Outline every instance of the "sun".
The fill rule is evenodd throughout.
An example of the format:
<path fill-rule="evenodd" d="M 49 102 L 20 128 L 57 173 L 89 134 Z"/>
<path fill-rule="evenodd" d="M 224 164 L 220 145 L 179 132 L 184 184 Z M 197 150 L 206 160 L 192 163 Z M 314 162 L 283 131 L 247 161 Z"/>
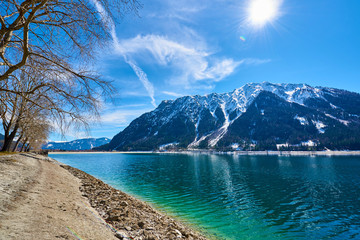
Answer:
<path fill-rule="evenodd" d="M 251 25 L 255 27 L 260 28 L 264 26 L 268 23 L 271 22 L 277 18 L 279 14 L 279 9 L 282 2 L 282 0 L 250 0 L 249 5 L 247 11 L 247 15 L 248 21 Z"/>

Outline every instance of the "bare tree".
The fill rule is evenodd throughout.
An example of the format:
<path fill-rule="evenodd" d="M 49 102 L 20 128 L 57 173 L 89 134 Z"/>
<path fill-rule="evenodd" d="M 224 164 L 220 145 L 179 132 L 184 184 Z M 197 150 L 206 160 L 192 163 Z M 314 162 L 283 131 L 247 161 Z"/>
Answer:
<path fill-rule="evenodd" d="M 17 143 L 18 145 L 18 142 L 22 142 L 22 145 L 28 150 L 32 149 L 36 150 L 40 150 L 42 146 L 46 141 L 50 132 L 51 126 L 48 121 L 45 115 L 45 118 L 40 116 L 37 117 L 32 119 L 32 121 L 29 121 L 26 130 L 22 132 L 21 136 L 22 137 L 18 139 Z M 17 147 L 18 146 L 15 146 L 15 151 Z"/>
<path fill-rule="evenodd" d="M 71 76 L 65 76 L 62 74 L 58 76 L 54 74 L 48 77 L 46 73 L 40 74 L 29 69 L 24 67 L 18 72 L 22 73 L 13 81 L 7 81 L 7 91 L 0 92 L 0 117 L 4 131 L 4 143 L 1 151 L 10 151 L 12 143 L 16 136 L 19 138 L 29 138 L 28 132 L 31 132 L 35 124 L 44 122 L 51 121 L 53 126 L 57 126 L 64 133 L 70 125 L 77 127 L 83 126 L 86 127 L 88 123 L 97 118 L 98 100 L 100 96 L 87 90 L 82 86 L 73 82 Z M 29 89 L 34 89 L 34 86 L 47 80 L 47 84 L 41 88 L 34 90 L 29 93 Z M 51 84 L 47 79 L 52 79 Z"/>
<path fill-rule="evenodd" d="M 4 142 L 2 147 L 2 151 L 10 151 L 11 146 L 12 142 L 16 135 L 21 125 L 22 120 L 25 115 L 26 109 L 26 103 L 27 103 L 25 99 L 19 95 L 13 93 L 7 92 L 0 92 L 0 115 L 4 131 Z"/>
<path fill-rule="evenodd" d="M 20 126 L 17 131 L 17 138 L 16 142 L 13 142 L 14 139 L 7 139 L 8 142 L 12 141 L 14 146 L 12 150 L 13 152 L 18 150 L 20 142 L 24 145 L 30 145 L 37 150 L 41 148 L 42 144 L 46 142 L 47 138 L 52 130 L 55 130 L 51 124 L 51 116 L 49 116 L 49 112 L 40 108 L 36 106 L 31 108 L 30 108 L 23 112 L 23 116 L 20 122 Z M 30 107 L 31 103 L 27 105 Z M 4 150 L 6 151 L 10 149 Z"/>
<path fill-rule="evenodd" d="M 108 26 L 104 21 L 116 21 L 125 13 L 129 11 L 136 11 L 140 6 L 136 0 L 2 0 L 0 6 L 0 64 L 1 68 L 0 77 L 0 81 L 5 81 L 17 70 L 26 65 L 32 67 L 35 62 L 37 67 L 44 66 L 51 64 L 54 69 L 59 72 L 64 72 L 77 78 L 81 81 L 91 80 L 95 81 L 97 80 L 79 70 L 74 61 L 75 59 L 80 60 L 87 60 L 93 57 L 95 48 L 108 40 L 110 36 Z"/>
<path fill-rule="evenodd" d="M 117 21 L 126 13 L 131 11 L 136 13 L 140 6 L 137 0 L 1 0 L 0 9 L 0 113 L 5 133 L 5 141 L 3 151 L 9 150 L 15 136 L 24 125 L 24 120 L 36 111 L 46 111 L 49 116 L 63 131 L 71 123 L 86 125 L 90 119 L 97 116 L 100 96 L 108 95 L 112 89 L 110 83 L 101 79 L 96 73 L 90 70 L 89 63 L 100 47 L 110 39 L 109 22 Z"/>

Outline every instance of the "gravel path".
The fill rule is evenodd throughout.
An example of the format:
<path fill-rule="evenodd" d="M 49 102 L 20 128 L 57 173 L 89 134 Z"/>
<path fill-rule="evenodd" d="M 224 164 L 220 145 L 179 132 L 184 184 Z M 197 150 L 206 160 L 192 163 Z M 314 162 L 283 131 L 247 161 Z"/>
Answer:
<path fill-rule="evenodd" d="M 0 157 L 0 239 L 8 240 L 11 239 L 79 239 L 117 239 L 114 234 L 100 219 L 96 212 L 92 212 L 87 199 L 79 191 L 80 183 L 79 179 L 75 177 L 67 171 L 58 165 L 48 161 L 47 158 L 36 155 L 9 155 Z"/>

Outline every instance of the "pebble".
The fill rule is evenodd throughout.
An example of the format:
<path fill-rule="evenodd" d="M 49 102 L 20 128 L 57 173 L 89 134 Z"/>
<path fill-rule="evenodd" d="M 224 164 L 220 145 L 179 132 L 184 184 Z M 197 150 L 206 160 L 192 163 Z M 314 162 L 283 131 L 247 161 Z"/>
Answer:
<path fill-rule="evenodd" d="M 125 233 L 118 231 L 117 231 L 115 235 L 115 237 L 119 238 L 120 239 L 129 239 L 129 238 Z"/>
<path fill-rule="evenodd" d="M 138 226 L 142 229 L 143 229 L 145 225 L 144 222 L 140 222 L 142 221 L 138 222 Z"/>

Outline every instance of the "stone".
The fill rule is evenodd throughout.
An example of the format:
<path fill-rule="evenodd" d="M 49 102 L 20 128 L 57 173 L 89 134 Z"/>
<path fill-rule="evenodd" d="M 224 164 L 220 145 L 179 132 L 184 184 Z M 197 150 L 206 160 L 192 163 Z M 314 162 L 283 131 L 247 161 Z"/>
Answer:
<path fill-rule="evenodd" d="M 179 230 L 175 229 L 174 229 L 175 234 L 176 232 L 177 237 L 180 237 L 181 239 L 182 235 L 180 231 Z"/>
<path fill-rule="evenodd" d="M 138 225 L 142 230 L 144 228 L 145 224 L 144 222 L 140 221 L 139 223 L 138 221 Z"/>
<path fill-rule="evenodd" d="M 110 221 L 118 221 L 120 218 L 121 212 L 116 210 L 111 210 L 108 212 L 108 216 L 107 220 Z"/>
<path fill-rule="evenodd" d="M 124 232 L 118 231 L 115 233 L 115 237 L 117 237 L 119 239 L 125 239 L 123 240 L 127 239 L 130 239 Z"/>
<path fill-rule="evenodd" d="M 145 237 L 145 240 L 157 240 L 157 238 L 153 235 L 149 235 Z"/>

